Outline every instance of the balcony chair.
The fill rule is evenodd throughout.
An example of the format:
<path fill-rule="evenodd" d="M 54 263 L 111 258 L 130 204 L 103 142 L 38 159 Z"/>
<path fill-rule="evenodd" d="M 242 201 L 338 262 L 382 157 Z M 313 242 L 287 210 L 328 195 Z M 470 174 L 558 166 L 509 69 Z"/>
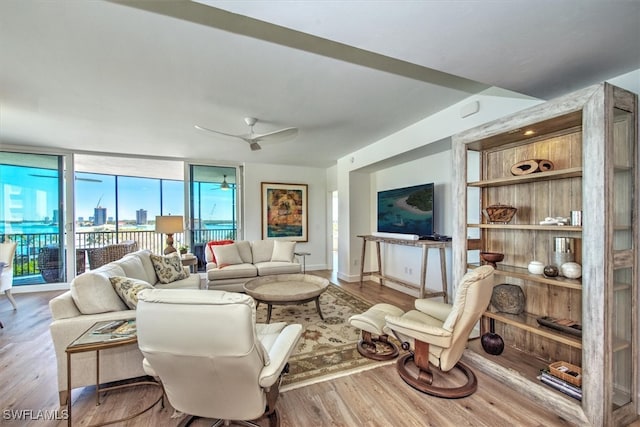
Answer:
<path fill-rule="evenodd" d="M 120 259 L 129 253 L 135 252 L 138 248 L 136 240 L 128 240 L 119 243 L 113 244 L 98 248 L 88 249 L 87 251 L 90 269 L 92 270 L 109 263 Z"/>
<path fill-rule="evenodd" d="M 415 304 L 416 310 L 412 310 L 399 316 L 386 315 L 386 325 L 402 343 L 402 349 L 411 351 L 397 360 L 397 370 L 402 379 L 411 386 L 422 392 L 439 397 L 450 398 L 459 398 L 469 396 L 477 390 L 477 380 L 472 370 L 460 361 L 471 331 L 488 307 L 492 293 L 494 268 L 486 264 L 469 272 L 463 278 L 458 287 L 453 305 L 427 299 L 416 299 Z M 430 368 L 430 364 L 443 373 L 447 373 L 455 367 L 462 371 L 466 377 L 466 383 L 451 387 L 434 384 L 434 375 Z"/>
<path fill-rule="evenodd" d="M 43 278 L 47 283 L 58 282 L 62 280 L 60 268 L 62 264 L 59 255 L 59 246 L 55 244 L 49 244 L 40 248 L 37 259 L 38 268 Z M 86 268 L 85 257 L 85 249 L 76 249 L 76 274 L 78 275 L 84 272 Z"/>
<path fill-rule="evenodd" d="M 17 244 L 16 242 L 6 241 L 4 243 L 0 243 L 0 268 L 1 272 L 0 277 L 0 291 L 4 291 L 5 294 L 15 310 L 17 310 L 17 305 L 11 293 L 11 291 L 13 280 L 13 265 Z"/>
<path fill-rule="evenodd" d="M 288 368 L 287 362 L 301 335 L 302 326 L 298 324 L 287 325 L 283 323 L 256 324 L 255 301 L 245 294 L 218 291 L 154 289 L 140 292 L 136 315 L 137 323 L 138 345 L 145 358 L 143 364 L 145 371 L 162 382 L 168 400 L 174 409 L 189 415 L 180 425 L 188 425 L 195 417 L 214 418 L 216 427 L 232 420 L 243 425 L 257 425 L 246 421 L 267 416 L 271 427 L 280 426 L 276 406 L 281 376 Z"/>

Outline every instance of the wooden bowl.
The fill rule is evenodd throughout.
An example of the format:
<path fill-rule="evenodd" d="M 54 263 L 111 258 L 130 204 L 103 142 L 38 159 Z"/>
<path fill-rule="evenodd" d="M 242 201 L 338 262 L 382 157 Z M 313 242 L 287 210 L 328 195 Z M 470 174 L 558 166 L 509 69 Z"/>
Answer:
<path fill-rule="evenodd" d="M 503 253 L 493 252 L 481 252 L 480 255 L 481 259 L 486 263 L 496 268 L 496 263 L 501 261 L 505 258 Z"/>
<path fill-rule="evenodd" d="M 483 213 L 489 222 L 493 224 L 505 224 L 509 223 L 517 211 L 516 207 L 506 205 L 499 204 L 486 207 L 483 211 Z"/>

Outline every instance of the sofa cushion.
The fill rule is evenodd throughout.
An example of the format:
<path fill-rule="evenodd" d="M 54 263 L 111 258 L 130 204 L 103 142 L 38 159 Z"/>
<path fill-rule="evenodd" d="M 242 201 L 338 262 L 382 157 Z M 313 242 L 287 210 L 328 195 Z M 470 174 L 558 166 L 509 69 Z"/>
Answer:
<path fill-rule="evenodd" d="M 216 241 L 211 241 L 207 243 L 207 250 L 210 257 L 207 257 L 207 259 L 210 259 L 212 263 L 217 263 L 215 255 L 213 248 L 216 246 L 220 246 L 225 245 L 232 244 L 235 242 L 232 240 L 220 240 Z"/>
<path fill-rule="evenodd" d="M 147 282 L 133 278 L 127 277 L 115 276 L 109 278 L 110 281 L 116 292 L 130 309 L 135 309 L 138 302 L 138 293 L 144 289 L 153 289 L 153 286 Z"/>
<path fill-rule="evenodd" d="M 153 278 L 148 277 L 148 274 L 144 267 L 142 261 L 139 256 L 135 255 L 129 255 L 131 256 L 126 256 L 114 262 L 116 264 L 120 266 L 124 271 L 126 277 L 144 281 L 151 284 L 155 283 L 157 281 L 155 271 L 153 273 Z"/>
<path fill-rule="evenodd" d="M 255 264 L 258 271 L 258 275 L 262 276 L 280 274 L 284 274 L 301 273 L 301 266 L 299 263 L 285 262 L 263 262 Z"/>
<path fill-rule="evenodd" d="M 274 242 L 273 249 L 270 261 L 275 262 L 292 262 L 294 257 L 294 253 L 296 242 L 276 240 Z"/>
<path fill-rule="evenodd" d="M 253 263 L 253 258 L 251 245 L 249 241 L 243 240 L 241 241 L 237 241 L 235 242 L 237 246 L 239 254 L 242 259 L 244 263 Z"/>
<path fill-rule="evenodd" d="M 253 263 L 256 264 L 262 262 L 266 262 L 271 261 L 272 253 L 273 255 L 274 240 L 257 240 L 251 242 L 251 245 L 253 257 Z"/>
<path fill-rule="evenodd" d="M 243 264 L 243 261 L 238 251 L 238 247 L 235 243 L 233 244 L 224 245 L 218 246 L 214 246 L 213 249 L 218 267 L 221 268 L 227 266 L 239 264 Z"/>
<path fill-rule="evenodd" d="M 252 264 L 246 263 L 241 264 L 229 265 L 222 268 L 217 268 L 211 269 L 207 271 L 207 277 L 209 281 L 216 280 L 242 278 L 256 277 L 258 275 L 258 271 L 256 267 Z"/>
<path fill-rule="evenodd" d="M 159 281 L 164 284 L 187 278 L 190 275 L 184 270 L 180 256 L 177 252 L 164 256 L 149 254 Z"/>
<path fill-rule="evenodd" d="M 124 276 L 125 274 L 121 267 L 112 263 L 101 267 L 99 270 L 84 273 L 73 279 L 70 285 L 71 296 L 79 311 L 83 314 L 94 314 L 117 311 L 127 310 L 127 306 L 118 295 L 111 284 L 109 277 L 116 276 Z"/>

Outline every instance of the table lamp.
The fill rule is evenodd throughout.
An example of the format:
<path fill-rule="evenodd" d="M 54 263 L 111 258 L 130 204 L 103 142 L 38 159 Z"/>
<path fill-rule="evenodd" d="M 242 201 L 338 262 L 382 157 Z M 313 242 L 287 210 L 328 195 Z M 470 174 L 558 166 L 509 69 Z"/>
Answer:
<path fill-rule="evenodd" d="M 166 246 L 164 250 L 165 255 L 175 252 L 177 252 L 173 245 L 174 241 L 173 236 L 174 233 L 179 233 L 184 231 L 183 221 L 183 216 L 179 215 L 180 216 L 156 216 L 155 227 L 155 231 L 159 233 L 167 234 L 166 242 Z"/>

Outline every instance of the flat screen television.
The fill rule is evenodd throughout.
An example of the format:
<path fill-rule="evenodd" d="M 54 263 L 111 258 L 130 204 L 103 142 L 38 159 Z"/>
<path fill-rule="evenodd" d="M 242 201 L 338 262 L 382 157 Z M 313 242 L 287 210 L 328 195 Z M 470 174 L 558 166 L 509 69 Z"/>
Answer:
<path fill-rule="evenodd" d="M 415 234 L 421 236 L 434 235 L 434 183 L 424 184 L 377 192 L 377 228 L 378 232 L 383 232 L 409 234 Z"/>

